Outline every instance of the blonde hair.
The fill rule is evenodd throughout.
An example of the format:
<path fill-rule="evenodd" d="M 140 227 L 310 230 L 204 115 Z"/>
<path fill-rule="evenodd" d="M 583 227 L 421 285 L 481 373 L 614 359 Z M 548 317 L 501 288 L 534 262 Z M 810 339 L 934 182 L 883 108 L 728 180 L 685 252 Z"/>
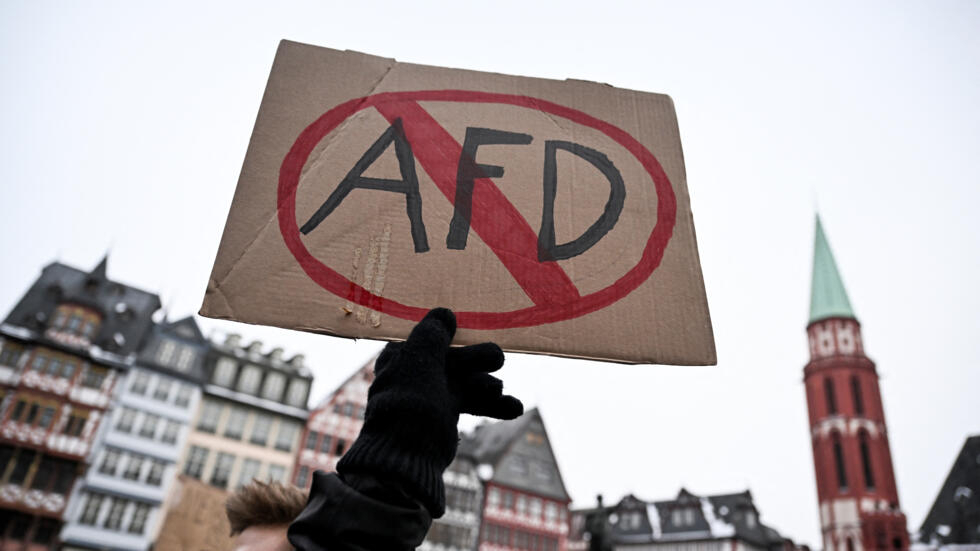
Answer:
<path fill-rule="evenodd" d="M 231 527 L 231 536 L 234 536 L 253 526 L 268 526 L 289 525 L 305 507 L 308 497 L 307 493 L 294 486 L 277 482 L 268 482 L 255 481 L 238 489 L 227 500 L 225 506 L 227 517 Z"/>

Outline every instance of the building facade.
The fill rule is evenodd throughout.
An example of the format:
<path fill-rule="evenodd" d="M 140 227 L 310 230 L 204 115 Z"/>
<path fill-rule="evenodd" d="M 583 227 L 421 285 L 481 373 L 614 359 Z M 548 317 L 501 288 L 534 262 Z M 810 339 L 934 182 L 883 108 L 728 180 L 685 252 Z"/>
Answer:
<path fill-rule="evenodd" d="M 816 223 L 810 316 L 807 328 L 810 359 L 804 369 L 804 383 L 806 391 L 824 550 L 830 551 L 850 551 L 896 549 L 907 549 L 909 544 L 905 515 L 900 508 L 880 390 L 875 364 L 865 355 L 860 324 L 854 314 L 819 218 Z"/>
<path fill-rule="evenodd" d="M 682 488 L 675 499 L 648 502 L 631 495 L 625 496 L 616 506 L 602 506 L 601 498 L 597 507 L 573 511 L 569 549 L 582 551 L 594 549 L 641 551 L 800 551 L 808 548 L 798 546 L 761 521 L 750 492 L 709 496 L 698 496 Z"/>
<path fill-rule="evenodd" d="M 50 263 L 0 326 L 0 383 L 3 387 L 3 403 L 0 407 L 0 484 L 0 549 L 51 549 L 56 544 L 70 493 L 78 477 L 86 472 L 86 463 L 118 383 L 135 361 L 137 348 L 152 323 L 151 316 L 161 307 L 157 295 L 109 280 L 106 275 L 107 259 L 103 259 L 90 273 L 58 263 Z"/>
<path fill-rule="evenodd" d="M 482 515 L 483 493 L 483 485 L 478 473 L 478 464 L 476 459 L 460 451 L 444 473 L 443 478 L 446 495 L 446 511 L 442 517 L 434 520 L 425 539 L 418 551 L 470 551 L 476 548 Z"/>
<path fill-rule="evenodd" d="M 335 471 L 337 463 L 356 438 L 363 424 L 369 387 L 374 379 L 374 358 L 354 373 L 320 403 L 311 413 L 300 440 L 302 444 L 293 466 L 291 480 L 298 488 L 309 489 L 312 479 L 312 473 L 317 470 L 329 472 Z"/>
<path fill-rule="evenodd" d="M 203 380 L 207 342 L 193 318 L 188 317 L 178 321 L 155 324 L 144 340 L 136 361 L 117 388 L 112 407 L 89 456 L 90 467 L 75 489 L 64 515 L 67 522 L 60 535 L 65 549 L 111 549 L 142 551 L 150 548 L 157 537 L 163 517 L 162 507 L 175 480 L 178 460 L 187 440 L 191 418 L 198 408 Z"/>
<path fill-rule="evenodd" d="M 240 346 L 240 336 L 231 334 L 222 343 L 212 342 L 205 363 L 206 381 L 200 406 L 193 419 L 187 445 L 179 464 L 179 470 L 187 476 L 201 480 L 219 489 L 233 490 L 255 479 L 287 482 L 293 467 L 301 433 L 308 419 L 307 405 L 312 377 L 301 354 L 285 361 L 281 347 L 264 354 L 261 342 L 255 341 L 247 347 Z"/>
<path fill-rule="evenodd" d="M 482 425 L 460 442 L 460 455 L 474 458 L 478 475 L 483 484 L 482 511 L 477 547 L 478 551 L 502 551 L 534 549 L 540 551 L 566 551 L 569 531 L 568 505 L 571 501 L 565 488 L 540 412 L 535 408 L 514 420 Z"/>

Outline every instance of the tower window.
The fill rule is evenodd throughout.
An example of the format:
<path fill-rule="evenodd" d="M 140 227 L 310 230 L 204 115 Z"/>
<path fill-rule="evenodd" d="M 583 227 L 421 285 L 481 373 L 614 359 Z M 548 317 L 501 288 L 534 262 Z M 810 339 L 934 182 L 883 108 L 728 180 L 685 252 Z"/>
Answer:
<path fill-rule="evenodd" d="M 846 471 L 845 468 L 844 457 L 839 434 L 834 433 L 833 437 L 833 451 L 837 476 L 839 489 L 843 492 L 847 491 L 848 484 Z"/>
<path fill-rule="evenodd" d="M 856 375 L 851 377 L 850 381 L 851 383 L 851 387 L 852 397 L 856 414 L 860 415 L 864 415 L 864 407 L 859 378 Z"/>
<path fill-rule="evenodd" d="M 824 385 L 828 414 L 834 415 L 838 413 L 835 391 L 833 380 L 827 376 L 824 380 Z"/>
<path fill-rule="evenodd" d="M 868 433 L 861 430 L 859 438 L 860 451 L 862 463 L 865 485 L 868 490 L 874 490 L 875 484 L 871 463 L 870 452 L 868 442 Z"/>

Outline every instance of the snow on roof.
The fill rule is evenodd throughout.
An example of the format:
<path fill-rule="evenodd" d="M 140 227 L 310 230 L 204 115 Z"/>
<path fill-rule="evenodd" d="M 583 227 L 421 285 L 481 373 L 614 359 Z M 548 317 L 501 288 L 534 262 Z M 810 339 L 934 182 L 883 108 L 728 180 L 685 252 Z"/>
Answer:
<path fill-rule="evenodd" d="M 735 535 L 735 527 L 716 516 L 714 510 L 713 506 L 707 497 L 700 497 L 701 508 L 705 518 L 709 526 L 712 536 L 717 537 L 730 537 Z"/>
<path fill-rule="evenodd" d="M 647 505 L 647 514 L 651 527 L 653 539 L 657 540 L 662 537 L 662 528 L 661 528 L 659 511 L 654 503 L 650 502 Z"/>

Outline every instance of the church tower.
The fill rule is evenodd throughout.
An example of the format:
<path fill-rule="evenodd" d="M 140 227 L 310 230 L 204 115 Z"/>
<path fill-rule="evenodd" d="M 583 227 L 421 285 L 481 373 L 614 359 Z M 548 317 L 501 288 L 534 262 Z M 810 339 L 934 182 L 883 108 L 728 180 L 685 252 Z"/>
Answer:
<path fill-rule="evenodd" d="M 860 324 L 854 314 L 818 216 L 816 221 L 810 313 L 807 329 L 810 357 L 804 371 L 824 551 L 855 551 L 906 550 L 909 546 L 905 515 L 900 508 L 875 364 L 864 353 Z"/>

